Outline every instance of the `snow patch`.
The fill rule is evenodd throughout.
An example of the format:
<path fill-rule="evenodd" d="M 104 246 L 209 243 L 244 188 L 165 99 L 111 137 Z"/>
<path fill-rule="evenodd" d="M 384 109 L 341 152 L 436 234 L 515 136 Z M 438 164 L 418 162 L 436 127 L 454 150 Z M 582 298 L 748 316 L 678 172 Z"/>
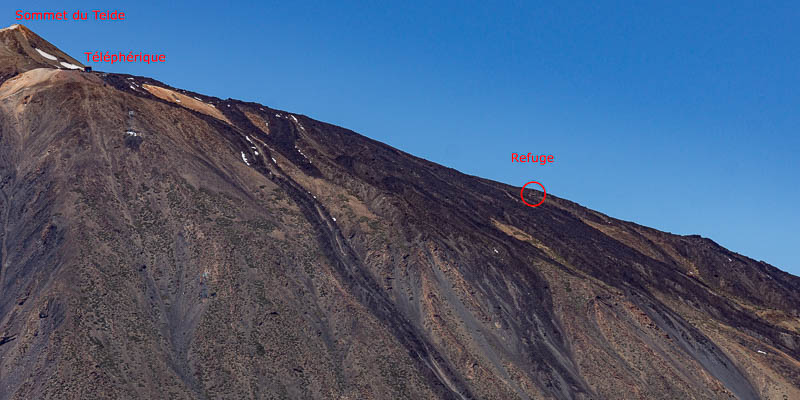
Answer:
<path fill-rule="evenodd" d="M 290 114 L 289 117 L 292 118 L 295 123 L 301 130 L 305 131 L 304 127 L 302 125 L 295 116 Z"/>
<path fill-rule="evenodd" d="M 336 218 L 334 217 L 332 217 L 332 219 L 335 223 L 336 222 Z"/>
<path fill-rule="evenodd" d="M 39 54 L 45 58 L 50 60 L 57 61 L 57 57 L 56 57 L 37 48 L 34 49 L 39 53 Z"/>
<path fill-rule="evenodd" d="M 241 155 L 241 156 L 243 160 L 246 164 L 247 165 L 249 166 L 250 164 L 244 152 L 242 150 Z"/>
<path fill-rule="evenodd" d="M 137 136 L 139 135 L 136 131 L 128 129 L 125 133 L 130 136 Z"/>
<path fill-rule="evenodd" d="M 248 137 L 250 136 L 246 136 L 246 140 L 252 144 L 253 144 L 252 140 Z"/>
<path fill-rule="evenodd" d="M 271 157 L 272 161 L 277 164 L 277 162 L 275 158 Z"/>
<path fill-rule="evenodd" d="M 196 97 L 193 96 L 193 98 L 199 101 L 202 101 L 200 98 Z"/>
<path fill-rule="evenodd" d="M 255 153 L 254 151 L 255 155 L 259 155 L 259 154 L 256 150 Z"/>
<path fill-rule="evenodd" d="M 133 86 L 129 85 L 129 86 L 132 90 L 136 90 L 135 89 Z"/>
<path fill-rule="evenodd" d="M 69 69 L 77 69 L 79 70 L 83 68 L 81 67 L 70 63 L 64 62 L 60 62 L 61 65 Z"/>
<path fill-rule="evenodd" d="M 305 160 L 311 164 L 312 163 L 304 153 L 296 146 L 295 147 L 295 148 L 298 152 Z"/>
<path fill-rule="evenodd" d="M 499 251 L 495 248 L 493 248 L 494 252 L 497 254 L 499 254 Z"/>
<path fill-rule="evenodd" d="M 8 30 L 13 30 L 19 28 L 20 25 L 16 24 L 14 24 L 10 26 L 9 27 L 0 29 L 0 32 Z"/>

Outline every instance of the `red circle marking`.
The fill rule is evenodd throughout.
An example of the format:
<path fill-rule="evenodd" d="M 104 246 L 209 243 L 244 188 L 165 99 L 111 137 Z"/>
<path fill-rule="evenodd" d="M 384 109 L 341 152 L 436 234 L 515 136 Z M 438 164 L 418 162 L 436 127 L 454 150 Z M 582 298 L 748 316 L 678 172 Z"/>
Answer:
<path fill-rule="evenodd" d="M 542 205 L 545 200 L 546 196 L 546 191 L 544 187 L 541 183 L 535 181 L 531 181 L 527 183 L 521 188 L 520 196 L 524 204 L 530 207 L 538 207 L 538 206 Z M 538 203 L 534 205 L 527 203 L 524 198 L 524 193 L 525 187 L 531 183 L 535 183 L 537 184 L 542 188 L 543 194 L 542 200 Z"/>

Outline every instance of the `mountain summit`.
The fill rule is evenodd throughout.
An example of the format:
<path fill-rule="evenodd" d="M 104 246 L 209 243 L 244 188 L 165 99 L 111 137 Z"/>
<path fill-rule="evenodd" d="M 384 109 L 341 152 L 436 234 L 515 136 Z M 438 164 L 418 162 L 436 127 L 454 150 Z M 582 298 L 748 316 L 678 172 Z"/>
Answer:
<path fill-rule="evenodd" d="M 204 96 L 139 76 L 81 71 L 82 65 L 20 25 L 0 31 L 0 399 L 98 398 L 541 399 L 800 399 L 800 279 L 726 249 L 703 237 L 673 235 L 610 217 L 549 194 L 541 207 L 524 207 L 518 188 L 463 174 L 410 155 L 339 127 L 255 103 Z M 541 199 L 541 192 L 527 191 L 533 203 Z"/>
<path fill-rule="evenodd" d="M 50 43 L 40 37 L 23 25 L 14 25 L 0 30 L 0 81 L 5 80 L 18 74 L 32 69 L 39 68 L 84 69 L 84 65 L 61 51 Z"/>

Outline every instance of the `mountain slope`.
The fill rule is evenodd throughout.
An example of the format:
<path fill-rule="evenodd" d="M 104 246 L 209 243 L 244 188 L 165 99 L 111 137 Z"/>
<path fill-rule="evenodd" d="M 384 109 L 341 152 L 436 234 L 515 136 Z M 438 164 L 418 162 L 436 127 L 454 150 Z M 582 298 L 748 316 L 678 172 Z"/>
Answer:
<path fill-rule="evenodd" d="M 453 398 L 509 399 L 570 398 L 800 398 L 800 279 L 720 247 L 707 238 L 672 235 L 603 215 L 552 195 L 535 210 L 521 205 L 518 188 L 466 175 L 407 154 L 347 130 L 259 104 L 219 99 L 173 88 L 150 78 L 63 69 L 36 57 L 34 46 L 60 59 L 68 57 L 20 25 L 0 32 L 0 198 L 2 205 L 0 283 L 0 398 Z M 531 191 L 525 194 L 537 202 L 542 193 Z"/>

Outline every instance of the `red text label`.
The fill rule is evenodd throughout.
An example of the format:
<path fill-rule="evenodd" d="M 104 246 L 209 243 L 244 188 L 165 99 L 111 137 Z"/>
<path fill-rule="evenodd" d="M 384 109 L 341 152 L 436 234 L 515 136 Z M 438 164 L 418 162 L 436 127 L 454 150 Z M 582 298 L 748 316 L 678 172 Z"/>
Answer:
<path fill-rule="evenodd" d="M 538 163 L 542 165 L 554 162 L 554 155 L 538 155 L 530 153 L 524 154 L 512 153 L 512 162 L 529 163 Z"/>
<path fill-rule="evenodd" d="M 93 10 L 89 13 L 78 11 L 71 14 L 64 10 L 65 11 L 31 12 L 26 12 L 22 10 L 16 10 L 16 20 L 56 20 L 60 21 L 73 20 L 88 20 L 90 15 L 94 16 L 93 20 L 100 20 L 104 21 L 113 20 L 125 20 L 125 13 L 115 10 L 109 10 L 105 11 L 99 10 Z"/>

